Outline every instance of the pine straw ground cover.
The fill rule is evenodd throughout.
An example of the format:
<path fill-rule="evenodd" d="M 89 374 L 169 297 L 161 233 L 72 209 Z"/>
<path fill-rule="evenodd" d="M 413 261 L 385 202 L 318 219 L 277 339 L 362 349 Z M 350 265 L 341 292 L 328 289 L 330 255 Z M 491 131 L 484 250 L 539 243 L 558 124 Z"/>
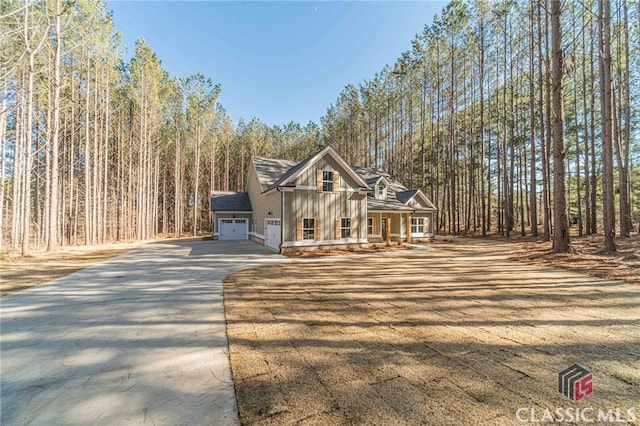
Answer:
<path fill-rule="evenodd" d="M 231 362 L 240 417 L 243 424 L 521 424 L 514 415 L 519 408 L 533 409 L 538 419 L 546 408 L 554 410 L 558 407 L 608 409 L 635 407 L 640 414 L 640 288 L 637 284 L 595 278 L 562 269 L 528 265 L 506 259 L 512 247 L 490 241 L 458 240 L 436 244 L 436 251 L 396 253 L 389 257 L 364 258 L 260 267 L 236 273 L 225 280 L 225 303 Z M 594 394 L 574 403 L 556 392 L 557 373 L 576 362 L 594 373 Z"/>
<path fill-rule="evenodd" d="M 578 237 L 573 236 L 571 240 L 572 252 L 564 254 L 553 254 L 550 249 L 550 243 L 534 242 L 525 242 L 518 244 L 518 248 L 512 252 L 509 258 L 535 265 L 548 266 L 557 266 L 601 278 L 616 279 L 640 284 L 640 237 L 637 233 L 630 238 L 617 238 L 616 243 L 618 249 L 616 253 L 603 253 L 603 235 L 597 235 Z"/>

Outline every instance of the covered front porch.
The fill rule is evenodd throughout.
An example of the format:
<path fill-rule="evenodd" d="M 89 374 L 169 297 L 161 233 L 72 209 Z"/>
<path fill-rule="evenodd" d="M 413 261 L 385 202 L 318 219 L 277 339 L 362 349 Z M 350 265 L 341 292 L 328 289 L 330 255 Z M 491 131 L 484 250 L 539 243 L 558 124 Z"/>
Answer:
<path fill-rule="evenodd" d="M 433 240 L 434 235 L 433 220 L 433 211 L 382 211 L 369 211 L 367 221 L 367 238 L 370 243 L 383 243 L 390 244 L 394 242 L 398 243 L 405 242 L 409 243 Z"/>

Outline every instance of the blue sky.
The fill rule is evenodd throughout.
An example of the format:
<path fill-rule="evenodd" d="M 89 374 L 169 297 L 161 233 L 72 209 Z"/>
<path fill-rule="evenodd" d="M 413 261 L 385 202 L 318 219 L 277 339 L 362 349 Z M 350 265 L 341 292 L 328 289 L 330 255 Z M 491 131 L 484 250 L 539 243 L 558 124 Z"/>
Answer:
<path fill-rule="evenodd" d="M 310 121 L 318 123 L 329 105 L 336 100 L 341 90 L 349 83 L 357 84 L 371 77 L 385 65 L 394 63 L 403 51 L 410 49 L 413 37 L 422 30 L 445 5 L 445 1 L 381 2 L 350 1 L 346 2 L 302 1 L 292 2 L 144 1 L 107 1 L 108 8 L 112 10 L 116 30 L 122 34 L 130 56 L 133 51 L 135 40 L 142 35 L 156 53 L 171 76 L 183 77 L 200 72 L 222 86 L 220 101 L 236 123 L 241 118 L 248 120 L 255 116 L 269 125 L 282 125 L 294 120 L 305 125 Z"/>

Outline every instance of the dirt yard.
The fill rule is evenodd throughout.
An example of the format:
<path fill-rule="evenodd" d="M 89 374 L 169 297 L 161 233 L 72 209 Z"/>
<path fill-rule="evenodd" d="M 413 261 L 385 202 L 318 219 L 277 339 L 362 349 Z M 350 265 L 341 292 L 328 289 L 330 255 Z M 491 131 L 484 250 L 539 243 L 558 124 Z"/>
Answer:
<path fill-rule="evenodd" d="M 160 235 L 157 239 L 133 242 L 113 242 L 97 245 L 60 247 L 56 250 L 51 252 L 40 252 L 34 251 L 31 255 L 23 257 L 16 253 L 0 253 L 0 297 L 59 278 L 126 252 L 145 244 L 153 242 L 170 244 L 175 241 L 208 240 L 210 236 L 174 238 Z"/>
<path fill-rule="evenodd" d="M 242 424 L 412 424 L 458 425 L 477 424 L 522 424 L 515 415 L 518 409 L 523 420 L 541 420 L 546 408 L 553 413 L 559 407 L 601 410 L 620 409 L 621 419 L 637 425 L 625 410 L 632 407 L 640 420 L 640 285 L 600 279 L 561 269 L 528 265 L 506 259 L 513 246 L 487 241 L 460 240 L 436 245 L 432 252 L 398 252 L 388 256 L 262 267 L 237 273 L 225 279 L 225 299 L 231 362 Z M 594 378 L 594 393 L 575 403 L 557 392 L 557 373 L 576 362 L 591 371 Z"/>
<path fill-rule="evenodd" d="M 15 256 L 0 260 L 0 298 L 17 291 L 35 286 L 69 274 L 109 258 L 123 253 L 137 246 L 133 243 L 124 243 L 122 244 L 111 244 L 100 246 L 82 246 L 62 248 L 54 252 L 46 253 L 35 253 L 31 256 L 21 257 Z"/>

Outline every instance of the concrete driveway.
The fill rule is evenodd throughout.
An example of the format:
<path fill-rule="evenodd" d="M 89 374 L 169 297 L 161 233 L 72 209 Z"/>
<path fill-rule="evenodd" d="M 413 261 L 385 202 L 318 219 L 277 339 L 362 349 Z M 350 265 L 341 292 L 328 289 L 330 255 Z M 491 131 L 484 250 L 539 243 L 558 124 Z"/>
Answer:
<path fill-rule="evenodd" d="M 233 384 L 229 366 L 221 281 L 228 274 L 243 267 L 279 262 L 284 258 L 249 241 L 229 242 L 197 241 L 165 244 L 154 243 L 46 284 L 2 298 L 0 312 L 1 342 L 0 384 L 1 424 L 153 424 L 157 425 L 206 424 L 238 424 Z"/>

